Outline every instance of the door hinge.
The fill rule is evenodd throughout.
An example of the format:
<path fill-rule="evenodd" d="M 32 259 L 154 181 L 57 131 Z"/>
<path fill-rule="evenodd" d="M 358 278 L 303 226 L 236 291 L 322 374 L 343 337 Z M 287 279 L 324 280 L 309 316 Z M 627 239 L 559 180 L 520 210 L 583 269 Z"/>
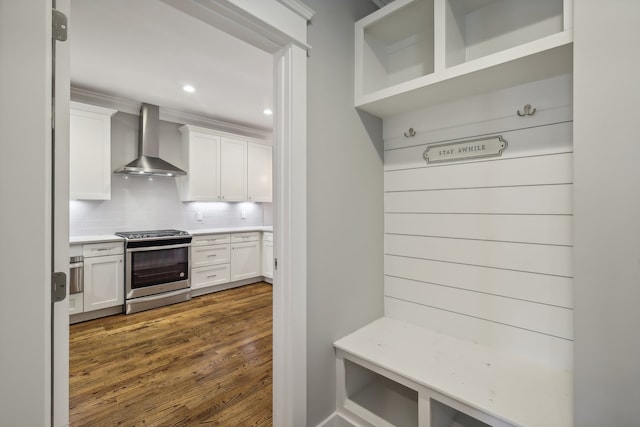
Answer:
<path fill-rule="evenodd" d="M 63 301 L 66 297 L 67 293 L 67 289 L 66 284 L 67 278 L 65 272 L 53 272 L 51 280 L 52 286 L 52 302 L 58 302 Z"/>
<path fill-rule="evenodd" d="M 59 41 L 66 41 L 68 36 L 68 20 L 67 16 L 63 13 L 55 9 L 52 9 L 52 28 L 53 36 L 54 40 Z"/>
<path fill-rule="evenodd" d="M 276 258 L 274 258 L 274 270 L 277 270 L 278 266 L 278 259 Z"/>

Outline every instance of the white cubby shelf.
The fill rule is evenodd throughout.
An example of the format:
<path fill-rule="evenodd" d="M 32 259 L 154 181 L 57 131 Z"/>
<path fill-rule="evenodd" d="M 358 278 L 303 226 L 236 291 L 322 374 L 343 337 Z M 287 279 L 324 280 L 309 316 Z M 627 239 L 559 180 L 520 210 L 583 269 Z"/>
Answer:
<path fill-rule="evenodd" d="M 572 425 L 572 375 L 570 371 L 536 364 L 505 352 L 442 334 L 388 317 L 382 317 L 335 342 L 337 366 L 337 413 L 358 425 L 437 427 L 504 427 L 525 426 L 564 427 Z"/>
<path fill-rule="evenodd" d="M 444 102 L 572 72 L 573 60 L 572 0 L 397 0 L 355 23 L 356 44 L 355 61 L 355 107 L 380 117 L 386 117 Z"/>

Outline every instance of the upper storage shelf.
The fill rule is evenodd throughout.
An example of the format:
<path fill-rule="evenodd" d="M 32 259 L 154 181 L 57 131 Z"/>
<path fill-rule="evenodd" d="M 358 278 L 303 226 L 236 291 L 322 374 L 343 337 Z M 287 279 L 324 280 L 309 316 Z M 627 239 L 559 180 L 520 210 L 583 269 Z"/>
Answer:
<path fill-rule="evenodd" d="M 385 117 L 450 100 L 550 77 L 572 71 L 572 0 L 396 0 L 390 4 L 356 23 L 355 106 L 380 117 Z"/>

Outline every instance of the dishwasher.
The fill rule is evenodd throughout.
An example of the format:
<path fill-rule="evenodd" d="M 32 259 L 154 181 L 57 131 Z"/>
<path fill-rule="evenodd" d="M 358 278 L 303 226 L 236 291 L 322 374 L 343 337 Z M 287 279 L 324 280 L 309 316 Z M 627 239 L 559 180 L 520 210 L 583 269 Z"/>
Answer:
<path fill-rule="evenodd" d="M 70 256 L 69 275 L 69 291 L 71 295 L 81 293 L 83 292 L 84 279 L 83 275 L 84 273 L 83 260 L 83 256 Z"/>

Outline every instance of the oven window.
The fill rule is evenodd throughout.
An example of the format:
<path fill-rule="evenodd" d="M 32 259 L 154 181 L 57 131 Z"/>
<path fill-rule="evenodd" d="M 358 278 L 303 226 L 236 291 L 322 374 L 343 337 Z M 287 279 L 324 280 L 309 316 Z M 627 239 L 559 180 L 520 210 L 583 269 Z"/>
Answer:
<path fill-rule="evenodd" d="M 188 247 L 164 249 L 135 252 L 131 253 L 131 269 L 132 273 L 131 282 L 131 289 L 137 289 L 162 284 L 174 282 L 188 279 L 188 260 L 189 254 Z"/>

